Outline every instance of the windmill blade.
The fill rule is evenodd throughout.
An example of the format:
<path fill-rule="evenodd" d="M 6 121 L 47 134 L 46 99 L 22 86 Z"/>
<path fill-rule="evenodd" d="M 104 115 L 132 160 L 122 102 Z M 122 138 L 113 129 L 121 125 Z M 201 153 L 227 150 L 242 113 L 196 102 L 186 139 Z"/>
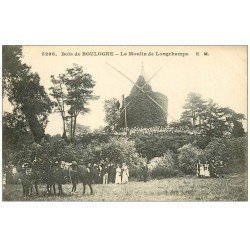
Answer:
<path fill-rule="evenodd" d="M 137 86 L 142 93 L 143 93 L 152 101 L 165 112 L 168 114 L 167 110 L 166 110 L 156 101 L 149 95 L 141 88 L 136 84 L 134 82 L 135 86 Z M 120 112 L 124 112 L 125 109 L 131 102 L 135 97 L 125 106 L 125 108 Z"/>
<path fill-rule="evenodd" d="M 120 71 L 108 63 L 105 63 L 112 68 L 123 76 L 132 83 L 134 84 L 134 82 L 128 77 Z"/>
<path fill-rule="evenodd" d="M 116 71 L 123 76 L 128 80 L 140 90 L 141 90 L 141 87 L 139 86 L 133 81 L 123 73 L 119 70 L 113 66 L 108 63 L 105 63 L 108 65 Z"/>
<path fill-rule="evenodd" d="M 135 97 L 134 95 L 134 98 L 128 102 L 121 112 L 120 114 L 122 115 L 125 110 L 131 103 L 139 93 L 138 91 Z M 173 121 L 177 120 L 168 112 L 160 105 L 161 110 L 165 112 L 162 114 L 167 113 L 168 116 L 172 118 Z"/>
<path fill-rule="evenodd" d="M 156 76 L 161 69 L 160 67 L 151 77 L 141 88 L 142 89 L 147 85 L 148 85 L 151 80 Z M 125 110 L 130 104 L 137 96 L 139 94 L 139 90 L 135 95 L 125 106 L 121 112 L 121 115 Z"/>
<path fill-rule="evenodd" d="M 157 102 L 149 95 L 140 87 L 135 83 L 132 83 L 143 93 L 152 101 L 159 107 L 164 111 L 167 112 L 161 105 Z"/>
<path fill-rule="evenodd" d="M 149 95 L 139 86 L 128 77 L 123 73 L 119 70 L 114 67 L 108 63 L 105 63 L 108 65 L 123 76 L 128 80 L 134 85 L 143 93 L 152 101 L 162 110 L 168 114 L 169 115 L 167 111 L 168 110 L 166 110 L 156 101 Z M 154 76 L 157 74 L 152 75 Z M 151 76 L 150 81 L 152 78 Z"/>
<path fill-rule="evenodd" d="M 148 85 L 150 81 L 154 78 L 161 69 L 160 67 L 152 76 L 141 88 L 142 89 L 147 85 Z M 138 94 L 138 93 L 137 92 L 137 94 Z"/>
<path fill-rule="evenodd" d="M 149 95 L 141 88 L 135 83 L 133 84 L 138 87 L 139 90 L 143 93 L 152 101 L 162 110 L 168 114 L 174 121 L 175 119 L 175 118 L 169 114 L 167 110 L 165 109 L 156 101 Z"/>
<path fill-rule="evenodd" d="M 141 91 L 152 101 L 159 107 L 164 111 L 167 112 L 162 106 L 149 95 L 142 89 Z"/>
<path fill-rule="evenodd" d="M 142 88 L 144 88 L 144 86 L 148 85 L 151 80 L 156 76 L 161 69 L 160 67 L 151 77 L 143 86 Z"/>
<path fill-rule="evenodd" d="M 136 96 L 133 96 L 135 97 L 131 99 L 125 106 L 120 113 L 121 115 L 125 110 L 135 98 L 137 96 L 139 92 L 136 94 Z"/>

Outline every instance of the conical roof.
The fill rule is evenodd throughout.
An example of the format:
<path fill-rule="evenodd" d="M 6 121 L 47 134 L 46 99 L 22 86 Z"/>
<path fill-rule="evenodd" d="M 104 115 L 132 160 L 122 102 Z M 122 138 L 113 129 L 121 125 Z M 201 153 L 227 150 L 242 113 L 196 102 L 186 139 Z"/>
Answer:
<path fill-rule="evenodd" d="M 144 78 L 146 77 L 144 69 L 142 64 L 141 72 L 137 80 L 130 93 L 130 95 L 125 98 L 125 103 L 130 103 L 126 109 L 127 121 L 127 127 L 144 127 L 163 126 L 167 124 L 167 118 L 168 100 L 167 96 L 157 92 L 154 92 L 149 84 L 147 84 L 147 80 Z M 149 95 L 153 99 L 167 111 L 165 112 L 157 106 L 147 95 Z M 124 114 L 121 114 L 121 117 L 119 126 L 124 128 Z M 141 87 L 143 91 L 139 90 Z M 122 111 L 124 107 L 123 104 Z M 146 92 L 147 96 L 145 93 L 142 92 Z"/>
<path fill-rule="evenodd" d="M 130 94 L 133 95 L 139 91 L 141 91 L 137 88 L 139 87 L 143 89 L 143 91 L 147 92 L 152 91 L 152 89 L 150 85 L 148 84 L 143 75 L 139 75 L 139 76 L 135 84 L 131 90 Z"/>

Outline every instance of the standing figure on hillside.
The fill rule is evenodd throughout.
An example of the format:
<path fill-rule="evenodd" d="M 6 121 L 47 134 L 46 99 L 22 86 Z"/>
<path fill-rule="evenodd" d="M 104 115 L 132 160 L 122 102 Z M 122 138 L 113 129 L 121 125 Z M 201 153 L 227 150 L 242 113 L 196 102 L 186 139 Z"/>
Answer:
<path fill-rule="evenodd" d="M 215 172 L 217 172 L 216 168 L 217 170 L 216 166 L 216 162 L 213 160 L 212 160 L 209 166 L 210 176 L 213 177 L 217 177 L 217 173 Z"/>
<path fill-rule="evenodd" d="M 218 164 L 218 176 L 222 177 L 223 179 L 224 177 L 225 171 L 225 167 L 223 161 L 219 161 Z"/>
<path fill-rule="evenodd" d="M 202 165 L 199 159 L 199 162 L 197 164 L 197 177 L 200 177 L 200 173 L 201 165 Z"/>
<path fill-rule="evenodd" d="M 210 177 L 210 167 L 208 163 L 207 162 L 204 166 L 204 177 Z"/>
<path fill-rule="evenodd" d="M 103 184 L 108 184 L 109 173 L 109 169 L 106 165 L 104 168 L 103 166 Z"/>
<path fill-rule="evenodd" d="M 109 167 L 109 183 L 115 183 L 116 172 L 116 168 L 114 164 L 112 162 Z"/>
<path fill-rule="evenodd" d="M 92 184 L 93 180 L 93 172 L 92 167 L 90 163 L 86 166 L 84 166 L 84 161 L 82 160 L 81 159 L 80 164 L 78 167 L 78 173 L 79 181 L 83 183 L 83 194 L 85 194 L 86 186 L 87 185 L 88 185 L 90 189 L 90 193 L 92 196 L 93 192 Z"/>
<path fill-rule="evenodd" d="M 64 182 L 64 163 L 63 163 L 59 160 L 55 162 L 56 166 L 56 181 L 58 185 L 58 193 L 59 195 L 63 195 L 63 190 L 62 186 Z"/>
<path fill-rule="evenodd" d="M 72 193 L 76 192 L 76 187 L 78 180 L 78 176 L 77 167 L 78 169 L 77 163 L 76 161 L 72 161 L 71 167 L 70 174 L 72 185 L 72 191 L 71 191 Z"/>
<path fill-rule="evenodd" d="M 34 183 L 35 188 L 37 196 L 39 194 L 38 187 L 38 185 L 40 181 L 40 171 L 39 171 L 41 167 L 41 159 L 37 158 L 38 159 L 34 159 L 32 163 L 32 168 Z"/>
<path fill-rule="evenodd" d="M 201 178 L 205 177 L 205 171 L 204 164 L 200 164 L 200 170 L 199 175 Z M 207 162 L 207 160 L 205 163 L 206 166 Z"/>
<path fill-rule="evenodd" d="M 121 168 L 119 164 L 118 163 L 116 170 L 115 184 L 121 184 L 121 176 L 122 178 L 121 173 L 122 169 Z"/>
<path fill-rule="evenodd" d="M 55 181 L 55 173 L 54 158 L 53 159 L 49 159 L 47 163 L 46 161 L 47 166 L 46 171 L 46 178 L 47 190 L 47 194 L 51 194 L 53 189 L 53 193 L 56 194 Z"/>
<path fill-rule="evenodd" d="M 97 173 L 98 171 L 98 183 L 101 184 L 103 180 L 103 168 L 101 164 L 98 164 Z"/>
<path fill-rule="evenodd" d="M 30 168 L 28 163 L 23 163 L 25 164 L 22 164 L 20 176 L 19 177 L 21 181 L 23 188 L 23 194 L 26 198 L 27 197 L 31 195 L 32 195 L 33 188 L 32 181 L 31 172 L 32 174 L 31 168 Z"/>
<path fill-rule="evenodd" d="M 125 164 L 127 163 L 123 163 L 122 170 L 122 183 L 124 184 L 128 183 L 129 174 L 129 170 L 127 165 Z"/>

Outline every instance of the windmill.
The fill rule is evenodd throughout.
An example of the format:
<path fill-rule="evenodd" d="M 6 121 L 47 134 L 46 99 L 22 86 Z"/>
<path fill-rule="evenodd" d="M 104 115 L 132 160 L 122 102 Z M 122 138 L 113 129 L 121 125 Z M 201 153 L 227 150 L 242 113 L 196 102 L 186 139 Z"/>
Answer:
<path fill-rule="evenodd" d="M 136 100 L 139 95 L 143 95 L 151 103 L 146 104 L 152 108 L 147 112 L 147 117 L 151 118 L 152 121 L 146 123 L 146 126 L 167 125 L 167 116 L 169 115 L 166 107 L 168 102 L 167 97 L 160 93 L 153 92 L 149 84 L 150 82 L 157 74 L 161 69 L 161 68 L 156 71 L 146 82 L 143 64 L 142 63 L 142 68 L 140 76 L 136 82 L 132 81 L 129 77 L 113 66 L 107 63 L 108 67 L 109 66 L 124 77 L 133 84 L 132 92 L 132 97 L 123 98 L 123 104 L 120 113 L 120 115 L 122 118 L 124 113 L 124 127 L 127 128 L 127 124 L 130 128 L 131 125 L 144 126 L 138 121 L 137 123 L 133 121 L 137 118 L 130 119 L 130 122 L 127 122 L 127 115 L 130 115 L 127 111 L 131 106 L 135 106 Z M 154 110 L 157 114 L 155 115 L 153 114 Z M 161 98 L 158 98 L 160 94 Z M 126 99 L 128 100 L 126 104 Z"/>

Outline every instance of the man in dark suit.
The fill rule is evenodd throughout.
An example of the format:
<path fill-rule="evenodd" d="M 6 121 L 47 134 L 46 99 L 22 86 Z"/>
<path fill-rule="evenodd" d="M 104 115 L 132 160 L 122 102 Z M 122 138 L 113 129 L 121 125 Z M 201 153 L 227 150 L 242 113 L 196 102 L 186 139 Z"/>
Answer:
<path fill-rule="evenodd" d="M 71 191 L 72 193 L 76 192 L 76 186 L 78 182 L 78 166 L 76 161 L 72 161 L 70 173 L 72 185 L 72 191 Z"/>
<path fill-rule="evenodd" d="M 90 193 L 93 194 L 92 182 L 93 180 L 93 174 L 92 167 L 90 163 L 89 163 L 85 168 L 84 163 L 82 159 L 81 162 L 79 166 L 78 167 L 78 175 L 79 179 L 83 184 L 83 195 L 84 193 L 85 195 L 86 185 L 88 185 L 90 189 Z"/>

